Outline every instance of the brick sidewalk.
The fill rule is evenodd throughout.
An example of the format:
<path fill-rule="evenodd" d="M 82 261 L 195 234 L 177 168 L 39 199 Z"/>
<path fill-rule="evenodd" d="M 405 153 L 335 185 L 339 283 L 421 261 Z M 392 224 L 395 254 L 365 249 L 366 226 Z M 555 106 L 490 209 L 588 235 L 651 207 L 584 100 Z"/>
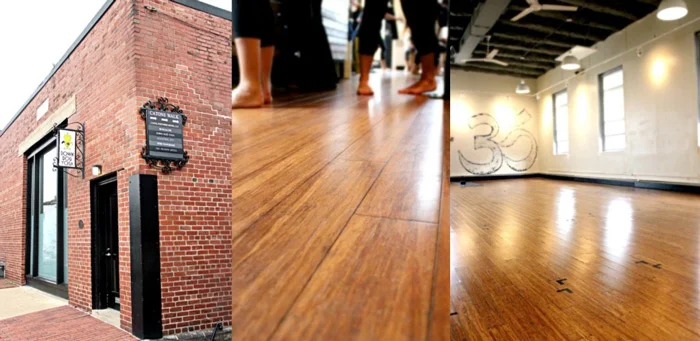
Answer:
<path fill-rule="evenodd" d="M 13 288 L 18 286 L 18 285 L 11 281 L 6 279 L 0 279 L 0 289 Z"/>
<path fill-rule="evenodd" d="M 107 341 L 136 340 L 136 338 L 126 332 L 92 317 L 83 312 L 68 306 L 65 306 L 0 320 L 0 341 L 50 340 L 81 341 L 98 341 L 103 340 Z"/>

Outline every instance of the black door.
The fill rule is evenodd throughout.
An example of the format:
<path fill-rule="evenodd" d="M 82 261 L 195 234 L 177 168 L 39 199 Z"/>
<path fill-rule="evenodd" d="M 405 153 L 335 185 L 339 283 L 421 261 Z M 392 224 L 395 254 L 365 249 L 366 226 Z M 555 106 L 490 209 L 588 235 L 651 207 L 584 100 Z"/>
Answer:
<path fill-rule="evenodd" d="M 118 220 L 117 187 L 116 177 L 97 182 L 93 186 L 93 239 L 94 243 L 93 260 L 93 273 L 94 277 L 93 288 L 94 309 L 101 309 L 109 307 L 119 309 L 120 302 L 119 295 L 119 275 Z"/>

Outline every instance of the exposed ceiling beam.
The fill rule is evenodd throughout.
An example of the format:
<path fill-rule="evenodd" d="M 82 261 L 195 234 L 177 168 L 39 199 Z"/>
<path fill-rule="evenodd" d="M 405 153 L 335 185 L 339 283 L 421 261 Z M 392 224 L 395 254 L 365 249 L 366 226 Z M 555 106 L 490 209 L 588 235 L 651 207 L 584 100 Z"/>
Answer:
<path fill-rule="evenodd" d="M 554 34 L 562 36 L 576 38 L 587 41 L 591 41 L 591 45 L 606 38 L 602 36 L 596 35 L 589 35 L 572 32 L 568 31 L 558 30 L 556 28 L 543 25 L 535 24 L 520 23 L 502 19 L 503 20 L 499 20 L 499 24 L 524 29 L 540 32 Z"/>
<path fill-rule="evenodd" d="M 537 69 L 541 69 L 548 70 L 555 67 L 557 63 L 551 62 L 552 63 L 534 61 L 530 60 L 522 60 L 518 57 L 510 57 L 503 54 L 499 52 L 499 54 L 495 58 L 498 60 L 506 62 L 510 64 L 525 67 Z M 474 58 L 482 58 L 486 55 L 485 51 L 475 51 L 473 55 Z"/>
<path fill-rule="evenodd" d="M 578 18 L 574 15 L 567 15 L 560 12 L 554 11 L 537 11 L 530 14 L 546 18 L 555 19 L 567 22 L 578 25 L 595 28 L 607 31 L 614 32 L 618 31 L 620 28 L 613 26 L 602 23 L 590 21 L 583 20 L 580 18 Z M 520 12 L 528 8 L 524 6 L 512 6 L 510 8 Z"/>
<path fill-rule="evenodd" d="M 515 59 L 523 61 L 529 61 L 541 63 L 547 63 L 552 64 L 552 67 L 556 66 L 555 59 L 550 57 L 544 56 L 535 56 L 529 53 L 524 59 L 520 58 L 525 55 L 514 53 L 508 53 L 508 51 L 501 50 L 498 54 L 499 58 L 508 58 Z M 481 54 L 485 54 L 485 51 L 478 50 L 474 53 Z"/>
<path fill-rule="evenodd" d="M 589 0 L 559 0 L 560 2 L 576 6 L 598 12 L 615 16 L 627 19 L 633 21 L 637 21 L 638 17 L 628 12 L 621 10 L 616 9 L 612 7 L 605 6 L 595 3 L 593 3 Z"/>
<path fill-rule="evenodd" d="M 502 75 L 511 76 L 519 78 L 531 78 L 533 79 L 538 76 L 530 74 L 526 74 L 514 71 L 510 71 L 506 69 L 498 70 L 493 70 L 484 68 L 465 65 L 451 65 L 451 68 L 466 71 L 485 73 L 496 74 Z"/>
<path fill-rule="evenodd" d="M 521 70 L 528 69 L 527 71 L 541 72 L 545 72 L 551 68 L 540 66 L 535 64 L 531 64 L 514 61 L 501 58 L 497 56 L 496 59 L 499 60 L 506 62 L 510 65 L 507 66 L 516 70 Z M 469 65 L 471 65 L 474 63 L 480 63 L 478 62 L 470 62 Z"/>
<path fill-rule="evenodd" d="M 528 75 L 533 77 L 537 77 L 545 72 L 543 71 L 528 69 L 526 70 L 521 68 L 513 67 L 509 66 L 505 67 L 493 64 L 487 63 L 473 62 L 468 63 L 461 63 L 461 65 L 469 67 L 477 68 L 485 70 L 510 72 L 517 73 L 524 75 Z"/>
<path fill-rule="evenodd" d="M 456 60 L 470 58 L 472 53 L 505 11 L 511 0 L 486 0 L 475 8 L 473 16 L 460 41 L 461 43 Z"/>
<path fill-rule="evenodd" d="M 495 32 L 491 34 L 493 37 L 513 40 L 541 45 L 547 45 L 559 47 L 569 49 L 575 45 L 569 42 L 556 41 L 550 38 L 551 39 L 544 40 L 523 35 L 508 33 L 503 33 Z"/>
<path fill-rule="evenodd" d="M 532 48 L 526 47 L 507 44 L 495 43 L 491 42 L 490 45 L 491 48 L 497 48 L 502 50 L 511 51 L 520 51 L 536 53 L 540 54 L 549 55 L 556 57 L 567 51 L 565 50 L 553 50 L 540 47 L 541 48 Z M 486 42 L 482 42 L 481 45 L 486 46 Z"/>
<path fill-rule="evenodd" d="M 563 47 L 556 44 L 545 44 L 544 41 L 564 44 L 568 44 L 568 48 L 576 45 L 585 46 L 591 46 L 595 44 L 595 42 L 591 40 L 586 40 L 572 37 L 533 31 L 509 27 L 504 27 L 499 25 L 500 27 L 492 31 L 504 34 L 529 37 L 529 42 L 521 41 L 505 40 L 509 38 L 496 38 L 498 42 L 515 43 L 518 45 L 523 45 L 531 47 L 546 46 L 554 46 Z M 538 42 L 531 42 L 532 38 L 538 40 Z"/>
<path fill-rule="evenodd" d="M 471 13 L 461 12 L 452 12 L 451 10 L 450 15 L 450 16 L 455 17 L 471 17 L 472 15 Z"/>

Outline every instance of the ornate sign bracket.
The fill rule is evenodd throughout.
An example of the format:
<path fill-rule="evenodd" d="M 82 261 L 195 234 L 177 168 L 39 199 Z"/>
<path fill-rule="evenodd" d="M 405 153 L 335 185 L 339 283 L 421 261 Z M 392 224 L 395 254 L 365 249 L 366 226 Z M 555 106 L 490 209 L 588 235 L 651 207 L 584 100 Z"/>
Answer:
<path fill-rule="evenodd" d="M 141 156 L 144 158 L 149 166 L 159 169 L 165 174 L 169 174 L 175 169 L 181 169 L 186 165 L 190 158 L 187 151 L 184 150 L 183 128 L 187 121 L 187 117 L 179 107 L 168 102 L 167 98 L 159 97 L 155 103 L 150 100 L 143 104 L 140 110 L 141 117 L 146 121 L 146 127 L 147 145 L 142 148 Z M 155 116 L 165 114 L 163 118 Z"/>
<path fill-rule="evenodd" d="M 53 157 L 53 170 L 56 171 L 60 169 L 65 173 L 71 176 L 85 178 L 85 128 L 84 123 L 78 122 L 73 122 L 68 124 L 60 125 L 54 124 L 53 129 L 54 136 L 57 136 L 57 157 Z M 72 142 L 74 147 L 68 149 L 73 149 L 74 153 L 69 150 L 69 154 L 64 155 L 63 150 L 67 149 Z M 71 173 L 70 170 L 76 170 L 79 175 Z M 68 126 L 76 125 L 75 129 L 69 129 Z M 73 135 L 75 140 L 71 142 Z M 63 136 L 64 133 L 69 137 Z M 67 158 L 65 159 L 58 159 L 60 158 Z"/>

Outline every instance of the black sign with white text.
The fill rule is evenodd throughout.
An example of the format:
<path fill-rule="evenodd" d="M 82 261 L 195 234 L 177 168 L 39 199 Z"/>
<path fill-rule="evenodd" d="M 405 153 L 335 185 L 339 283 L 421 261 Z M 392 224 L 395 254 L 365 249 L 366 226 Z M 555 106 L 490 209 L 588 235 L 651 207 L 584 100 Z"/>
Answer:
<path fill-rule="evenodd" d="M 163 111 L 152 109 L 146 109 L 146 115 L 145 115 L 147 134 L 147 150 L 148 156 L 158 158 L 174 160 L 180 160 L 184 158 L 183 121 L 183 115 L 176 112 Z"/>

